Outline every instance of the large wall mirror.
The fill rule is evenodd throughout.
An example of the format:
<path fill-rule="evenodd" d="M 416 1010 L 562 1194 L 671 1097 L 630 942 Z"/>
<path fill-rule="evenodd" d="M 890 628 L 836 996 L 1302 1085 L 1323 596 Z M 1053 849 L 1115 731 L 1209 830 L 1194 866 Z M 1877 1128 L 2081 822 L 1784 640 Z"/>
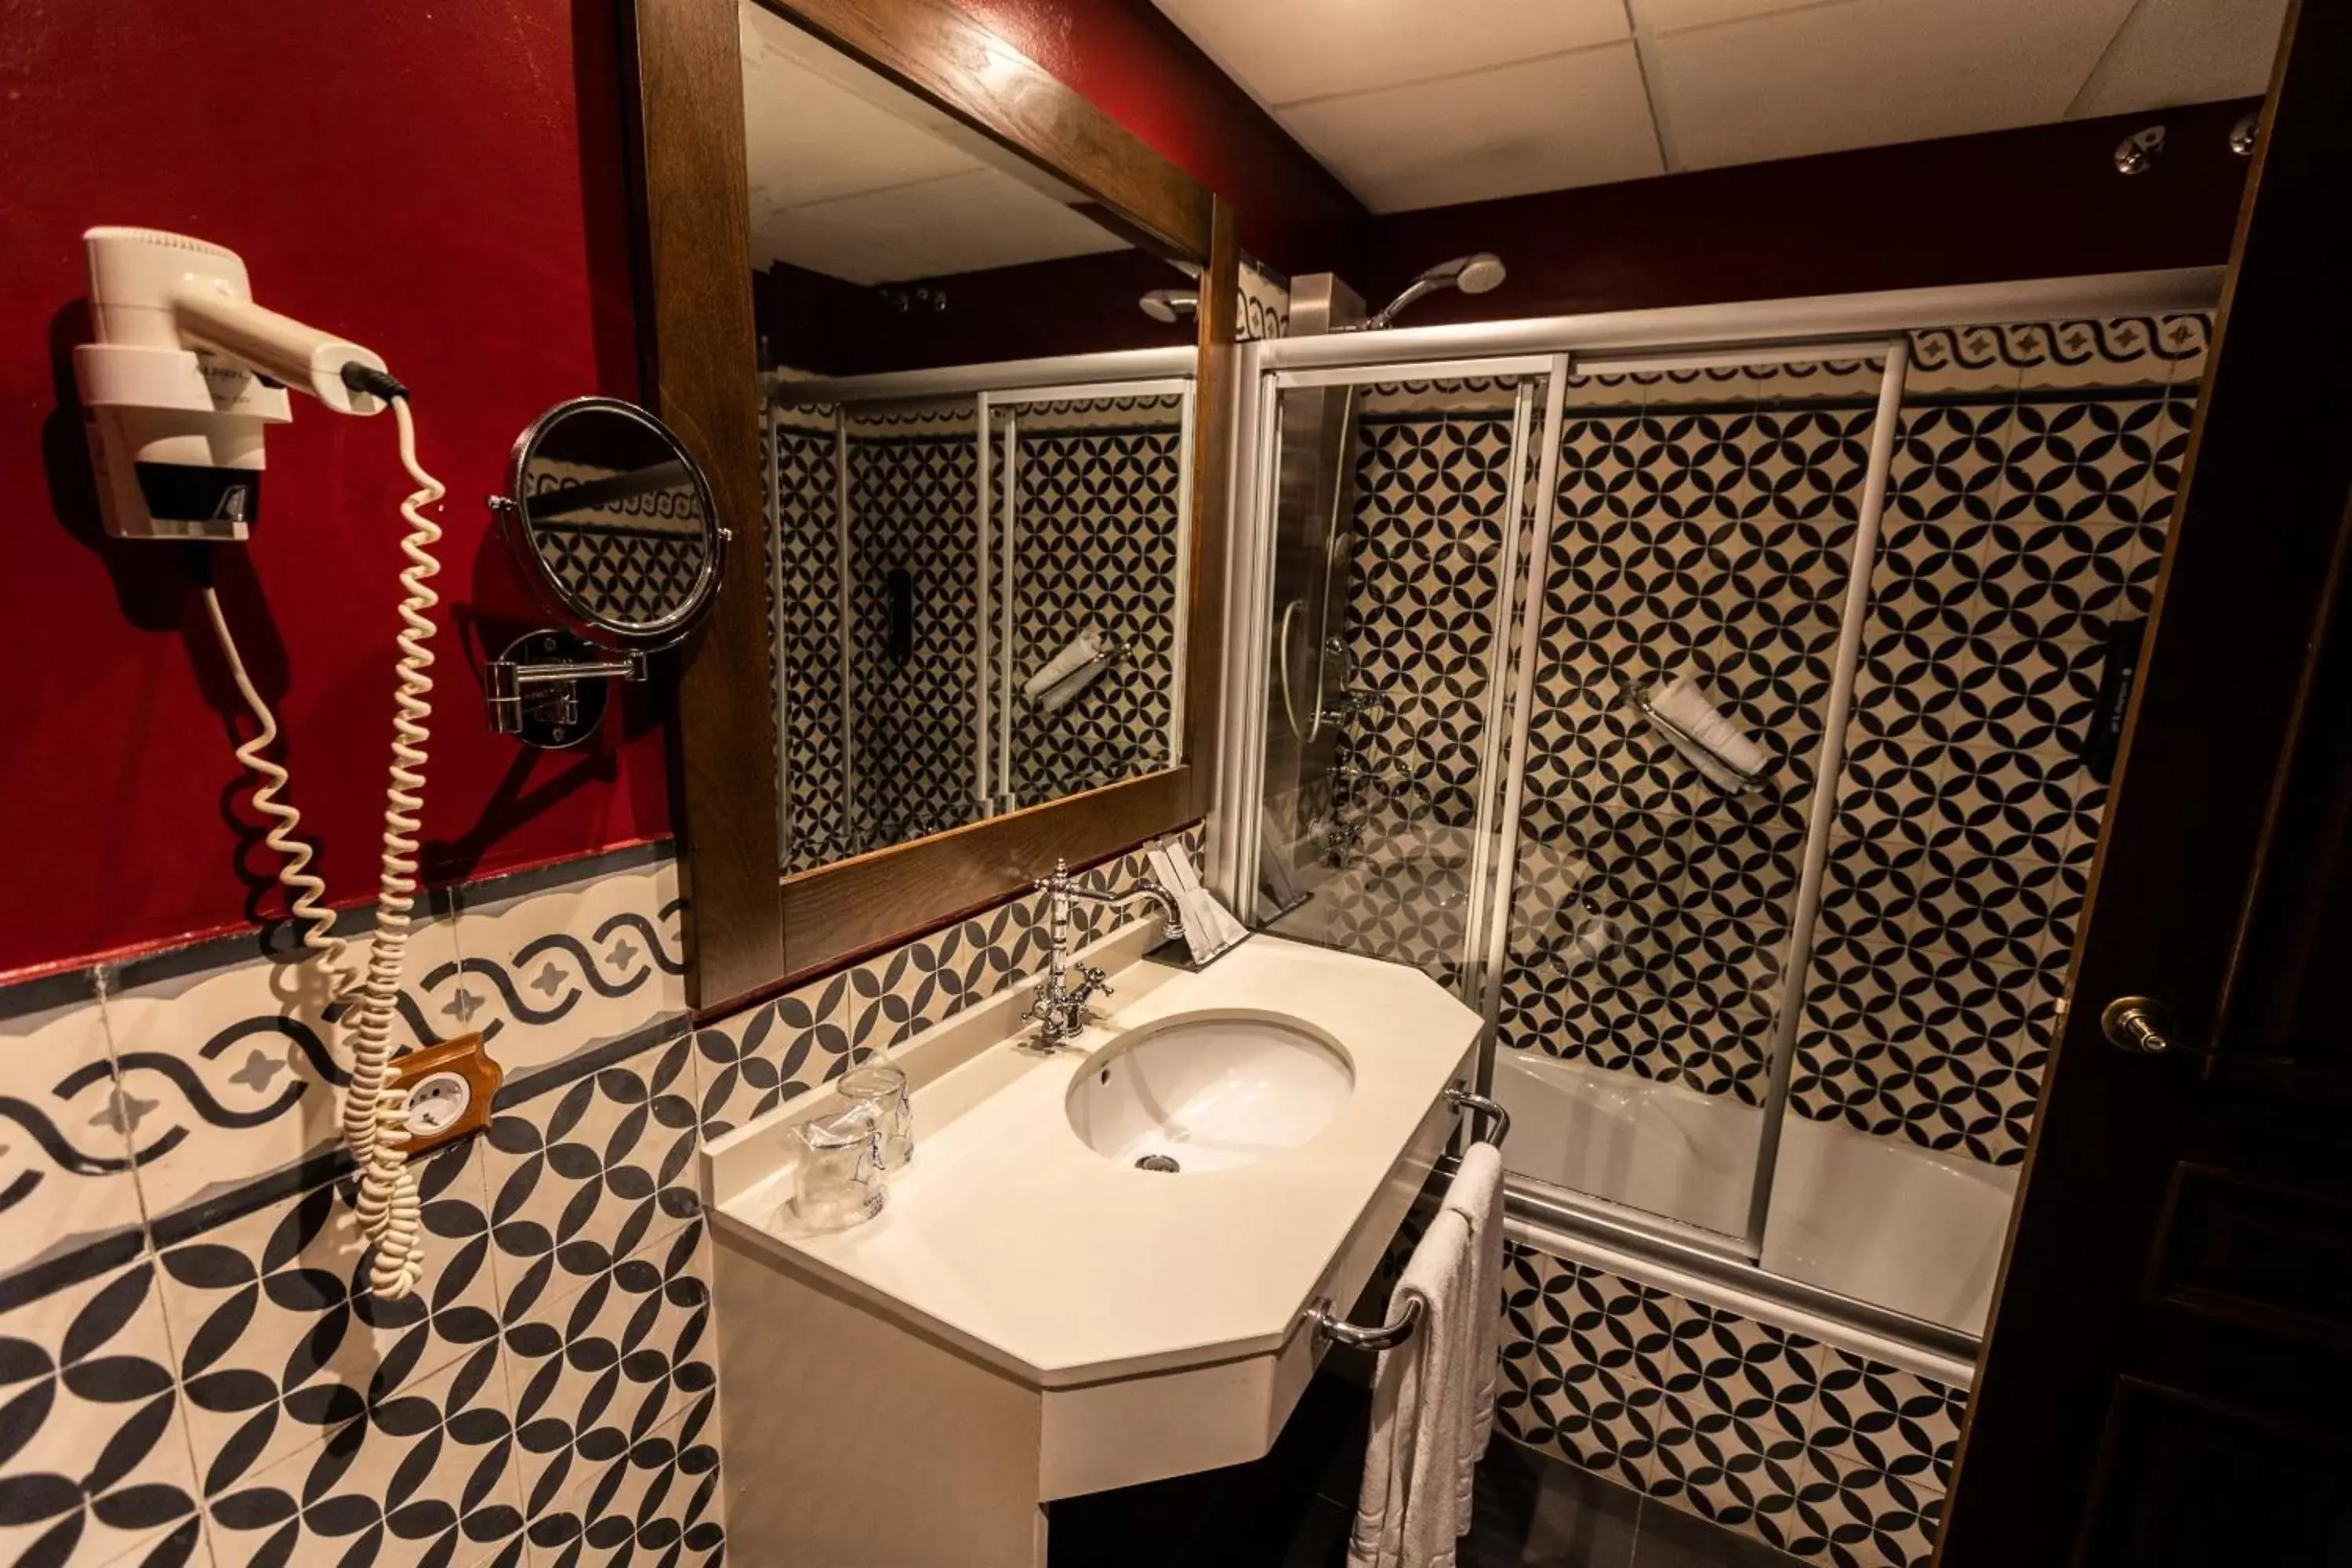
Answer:
<path fill-rule="evenodd" d="M 722 513 L 764 546 L 728 584 L 717 628 L 689 666 L 681 701 L 682 807 L 698 1007 L 716 1008 L 784 984 L 1006 896 L 1061 856 L 1083 863 L 1202 815 L 1214 682 L 1236 264 L 1229 215 L 1212 195 L 946 0 L 640 0 L 635 16 L 653 372 L 666 418 L 706 443 Z"/>

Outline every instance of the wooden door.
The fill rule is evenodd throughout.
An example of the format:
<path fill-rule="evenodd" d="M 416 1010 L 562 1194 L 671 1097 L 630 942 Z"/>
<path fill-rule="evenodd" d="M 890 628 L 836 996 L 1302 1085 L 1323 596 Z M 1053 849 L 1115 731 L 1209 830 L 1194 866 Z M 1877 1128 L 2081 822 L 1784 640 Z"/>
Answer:
<path fill-rule="evenodd" d="M 2344 581 L 2352 468 L 2352 8 L 2305 0 L 2291 14 L 2236 243 L 2170 553 L 2074 963 L 2072 1004 L 2050 1075 L 1937 1557 L 1942 1568 L 2352 1564 L 2352 1028 L 2329 985 L 2352 986 L 2352 616 Z M 2109 1042 L 2100 1015 L 2116 997 L 2156 997 L 2175 1015 L 2167 1049 L 2148 1055 Z"/>

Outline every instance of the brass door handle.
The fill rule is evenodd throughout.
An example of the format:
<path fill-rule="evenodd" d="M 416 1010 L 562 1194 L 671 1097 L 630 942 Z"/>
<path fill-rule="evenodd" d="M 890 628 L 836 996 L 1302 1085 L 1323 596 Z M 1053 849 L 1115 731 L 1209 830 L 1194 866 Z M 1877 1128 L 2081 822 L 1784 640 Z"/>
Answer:
<path fill-rule="evenodd" d="M 2153 998 L 2128 994 L 2111 1001 L 2101 1015 L 2101 1028 L 2106 1038 L 2117 1047 L 2137 1055 L 2163 1055 L 2175 1048 L 2175 1023 L 2167 1006 Z"/>

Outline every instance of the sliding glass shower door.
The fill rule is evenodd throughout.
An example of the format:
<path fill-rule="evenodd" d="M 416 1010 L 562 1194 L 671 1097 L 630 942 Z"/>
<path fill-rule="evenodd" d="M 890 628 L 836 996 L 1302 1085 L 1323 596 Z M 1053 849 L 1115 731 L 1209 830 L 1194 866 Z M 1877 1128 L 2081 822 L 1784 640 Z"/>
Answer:
<path fill-rule="evenodd" d="M 1570 381 L 1534 668 L 1507 939 L 1494 1000 L 1494 1092 L 1514 1110 L 1513 1168 L 1543 1183 L 1746 1242 L 1760 1225 L 1759 1178 L 1785 1097 L 1787 975 L 1809 920 L 1804 873 L 1885 367 L 1882 359 L 1817 363 L 1580 362 Z M 1644 694 L 1685 678 L 1760 752 L 1748 777 L 1707 764 L 1640 705 Z"/>

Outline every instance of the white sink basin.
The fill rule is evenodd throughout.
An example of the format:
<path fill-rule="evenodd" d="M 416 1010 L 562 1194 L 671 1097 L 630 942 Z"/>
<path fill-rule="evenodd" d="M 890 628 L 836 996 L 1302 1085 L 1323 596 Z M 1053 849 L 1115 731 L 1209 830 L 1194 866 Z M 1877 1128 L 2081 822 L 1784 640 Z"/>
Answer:
<path fill-rule="evenodd" d="M 1073 1081 L 1066 1104 L 1070 1123 L 1083 1143 L 1111 1161 L 1151 1170 L 1193 1173 L 1244 1166 L 1309 1142 L 1335 1120 L 1354 1091 L 1354 1069 L 1338 1043 L 1295 1020 L 1251 1011 L 1181 1014 L 1133 1030 L 1090 1060 Z"/>

